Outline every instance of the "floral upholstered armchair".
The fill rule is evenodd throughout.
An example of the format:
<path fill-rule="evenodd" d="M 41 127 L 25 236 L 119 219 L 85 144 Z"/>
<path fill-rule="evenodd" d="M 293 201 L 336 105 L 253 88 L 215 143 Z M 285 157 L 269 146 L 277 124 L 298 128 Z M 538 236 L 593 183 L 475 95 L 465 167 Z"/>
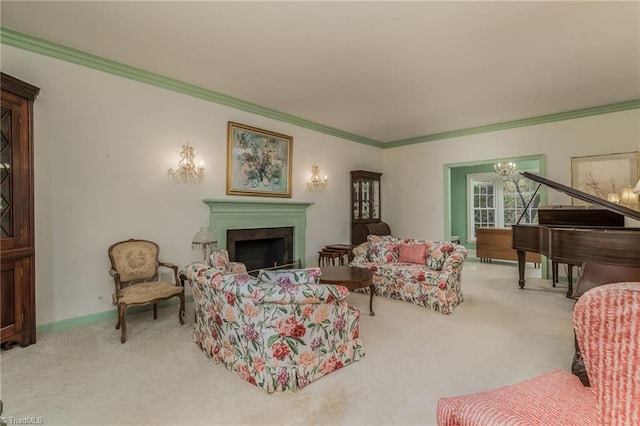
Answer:
<path fill-rule="evenodd" d="M 365 354 L 359 336 L 359 311 L 344 301 L 349 292 L 345 287 L 318 284 L 319 268 L 297 270 L 261 271 L 256 277 L 243 273 L 227 273 L 202 264 L 190 264 L 181 272 L 192 285 L 196 315 L 194 340 L 207 355 L 247 381 L 268 392 L 300 389 L 323 376 L 360 359 Z"/>

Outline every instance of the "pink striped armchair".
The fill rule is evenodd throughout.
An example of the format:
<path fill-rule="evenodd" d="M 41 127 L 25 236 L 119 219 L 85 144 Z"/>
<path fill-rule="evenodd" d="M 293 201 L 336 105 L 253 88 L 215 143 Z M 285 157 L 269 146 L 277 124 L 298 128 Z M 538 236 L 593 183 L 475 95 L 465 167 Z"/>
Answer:
<path fill-rule="evenodd" d="M 574 307 L 574 325 L 579 346 L 582 351 L 592 387 L 584 387 L 577 377 L 566 371 L 554 371 L 523 382 L 483 392 L 455 397 L 441 398 L 437 405 L 437 421 L 440 426 L 489 425 L 640 425 L 640 282 L 625 282 L 605 285 L 591 289 L 580 298 Z"/>

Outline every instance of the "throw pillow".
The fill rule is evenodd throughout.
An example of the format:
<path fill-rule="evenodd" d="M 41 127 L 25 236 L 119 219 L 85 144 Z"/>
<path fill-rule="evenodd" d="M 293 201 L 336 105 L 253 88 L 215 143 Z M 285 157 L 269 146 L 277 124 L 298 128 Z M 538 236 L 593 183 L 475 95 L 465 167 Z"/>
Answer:
<path fill-rule="evenodd" d="M 435 242 L 427 254 L 427 260 L 426 264 L 429 269 L 436 271 L 441 271 L 446 260 L 454 249 L 453 245 L 450 243 L 441 243 Z"/>
<path fill-rule="evenodd" d="M 373 262 L 390 263 L 398 261 L 398 252 L 399 240 L 389 235 L 387 236 L 368 235 L 367 240 L 369 244 L 369 260 Z"/>
<path fill-rule="evenodd" d="M 257 276 L 257 278 L 264 281 L 282 284 L 318 284 L 320 277 L 320 268 L 307 268 L 305 269 L 293 269 L 271 270 L 260 270 Z"/>
<path fill-rule="evenodd" d="M 420 264 L 424 265 L 425 264 L 427 249 L 426 245 L 422 244 L 400 244 L 399 249 L 399 255 L 398 260 L 399 262 Z"/>

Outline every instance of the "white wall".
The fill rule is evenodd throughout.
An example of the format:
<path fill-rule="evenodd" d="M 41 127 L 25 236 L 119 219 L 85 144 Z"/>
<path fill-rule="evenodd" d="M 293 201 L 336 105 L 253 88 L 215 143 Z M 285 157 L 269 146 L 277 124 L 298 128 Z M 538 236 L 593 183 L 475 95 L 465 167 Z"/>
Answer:
<path fill-rule="evenodd" d="M 640 109 L 576 119 L 442 140 L 384 150 L 383 159 L 383 216 L 390 226 L 394 235 L 438 240 L 445 238 L 444 195 L 444 164 L 543 154 L 546 159 L 546 177 L 566 185 L 571 185 L 570 162 L 572 157 L 635 151 L 640 150 Z M 570 197 L 550 189 L 546 192 L 549 204 L 571 204 Z"/>
<path fill-rule="evenodd" d="M 307 266 L 316 265 L 316 251 L 327 243 L 349 242 L 350 221 L 349 170 L 363 169 L 382 172 L 382 218 L 391 225 L 394 235 L 434 239 L 444 238 L 443 164 L 539 154 L 547 155 L 547 177 L 562 183 L 570 183 L 570 157 L 640 150 L 640 110 L 635 110 L 381 150 L 129 80 L 4 45 L 1 50 L 2 71 L 42 88 L 34 107 L 37 324 L 43 324 L 109 310 L 113 281 L 108 275 L 107 247 L 113 242 L 132 237 L 153 239 L 160 244 L 162 258 L 184 265 L 199 258 L 199 253 L 190 250 L 192 234 L 208 222 L 208 212 L 202 198 L 226 198 L 226 127 L 229 120 L 293 136 L 293 200 L 313 201 L 307 216 Z M 167 169 L 176 166 L 182 144 L 188 140 L 194 147 L 197 161 L 204 160 L 208 178 L 203 185 L 174 184 L 166 178 Z M 307 190 L 305 184 L 314 160 L 330 178 L 328 190 L 316 193 Z M 549 190 L 550 202 L 569 204 L 565 196 Z"/>
<path fill-rule="evenodd" d="M 110 304 L 113 282 L 108 273 L 107 249 L 111 243 L 133 237 L 151 239 L 161 246 L 161 257 L 182 266 L 200 258 L 199 253 L 191 250 L 191 238 L 201 225 L 208 225 L 208 210 L 202 198 L 226 198 L 226 166 L 227 122 L 233 121 L 293 136 L 293 176 L 292 199 L 315 202 L 308 210 L 306 256 L 307 266 L 317 265 L 317 251 L 327 243 L 349 242 L 350 216 L 349 170 L 362 169 L 379 170 L 382 163 L 382 150 L 291 125 L 11 47 L 3 45 L 1 50 L 2 70 L 42 89 L 34 105 L 36 271 L 37 323 L 44 324 L 113 309 Z M 188 141 L 195 147 L 196 162 L 204 161 L 206 179 L 203 185 L 178 184 L 167 180 L 167 169 L 176 166 L 182 144 Z M 330 180 L 326 191 L 313 193 L 305 187 L 314 160 Z"/>

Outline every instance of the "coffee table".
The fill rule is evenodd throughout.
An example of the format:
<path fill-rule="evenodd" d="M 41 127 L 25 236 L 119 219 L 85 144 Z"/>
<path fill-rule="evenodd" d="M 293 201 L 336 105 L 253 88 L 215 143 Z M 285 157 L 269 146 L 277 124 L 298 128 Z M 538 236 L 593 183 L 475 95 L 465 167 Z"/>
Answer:
<path fill-rule="evenodd" d="M 370 316 L 376 316 L 372 308 L 373 298 L 376 289 L 372 283 L 373 273 L 371 270 L 365 268 L 345 266 L 328 266 L 326 267 L 320 267 L 321 273 L 319 282 L 325 284 L 334 284 L 341 285 L 352 291 L 360 288 L 369 287 L 370 289 Z"/>

